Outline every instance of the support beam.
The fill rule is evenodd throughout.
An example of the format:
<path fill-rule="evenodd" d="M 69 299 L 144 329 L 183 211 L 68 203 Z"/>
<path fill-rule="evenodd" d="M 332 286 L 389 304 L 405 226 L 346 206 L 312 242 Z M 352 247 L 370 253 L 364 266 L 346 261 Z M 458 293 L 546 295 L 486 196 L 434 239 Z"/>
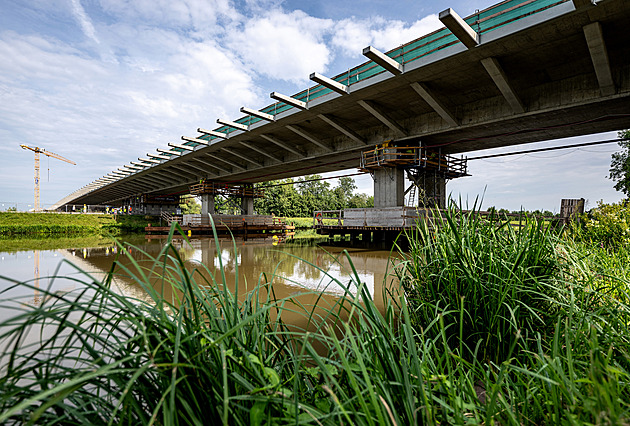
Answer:
<path fill-rule="evenodd" d="M 164 176 L 163 174 L 153 173 L 151 176 L 151 177 L 159 182 L 164 186 L 165 185 L 173 185 L 173 180 L 171 177 L 167 178 L 168 177 L 162 177 Z"/>
<path fill-rule="evenodd" d="M 197 175 L 196 173 L 192 173 L 187 169 L 181 166 L 171 164 L 169 170 L 171 171 L 169 172 L 188 180 L 192 179 L 191 178 L 191 177 L 195 180 L 197 179 Z M 179 173 L 175 172 L 171 170 L 170 169 L 175 169 L 179 171 Z"/>
<path fill-rule="evenodd" d="M 159 164 L 161 163 L 161 161 L 152 159 L 139 157 L 138 160 L 142 162 L 148 163 Z"/>
<path fill-rule="evenodd" d="M 142 170 L 144 170 L 144 167 L 140 167 L 127 165 L 124 165 L 123 167 L 130 170 L 134 172 Z"/>
<path fill-rule="evenodd" d="M 122 168 L 118 168 L 116 172 L 115 170 L 114 173 L 118 173 L 119 172 L 127 175 L 127 176 L 132 174 L 133 172 Z"/>
<path fill-rule="evenodd" d="M 170 154 L 171 156 L 171 158 L 181 156 L 182 154 L 176 151 L 160 149 L 161 148 L 157 148 L 156 151 L 157 151 L 164 154 Z"/>
<path fill-rule="evenodd" d="M 264 165 L 252 159 L 247 156 L 240 153 L 227 148 L 221 148 L 221 150 L 229 154 L 240 158 L 246 161 L 259 167 L 263 167 Z"/>
<path fill-rule="evenodd" d="M 231 173 L 231 172 L 232 171 L 222 167 L 210 162 L 204 160 L 200 158 L 193 158 L 193 161 L 196 161 L 210 167 L 228 174 Z"/>
<path fill-rule="evenodd" d="M 232 121 L 227 120 L 223 119 L 216 119 L 217 123 L 222 125 L 225 126 L 231 127 L 235 129 L 244 131 L 248 131 L 248 126 Z"/>
<path fill-rule="evenodd" d="M 144 176 L 140 178 L 143 179 L 143 180 L 151 182 L 155 185 L 158 185 L 158 188 L 160 188 L 164 186 L 165 182 L 162 180 L 153 175 L 150 176 Z"/>
<path fill-rule="evenodd" d="M 298 156 L 302 157 L 306 155 L 304 152 L 294 147 L 292 147 L 285 142 L 279 140 L 273 136 L 264 134 L 259 135 L 264 139 L 290 152 Z"/>
<path fill-rule="evenodd" d="M 345 95 L 349 94 L 347 86 L 332 79 L 315 72 L 315 73 L 310 74 L 309 79 L 340 94 Z"/>
<path fill-rule="evenodd" d="M 135 180 L 140 182 L 144 187 L 147 187 L 152 190 L 158 189 L 162 185 L 159 183 L 155 183 L 157 182 L 147 177 L 137 177 Z"/>
<path fill-rule="evenodd" d="M 404 128 L 400 125 L 392 118 L 379 106 L 375 103 L 371 101 L 365 100 L 359 100 L 358 104 L 366 110 L 384 124 L 388 127 L 395 132 L 398 137 L 405 137 L 409 135 Z"/>
<path fill-rule="evenodd" d="M 512 109 L 514 113 L 524 113 L 525 109 L 522 102 L 511 85 L 506 75 L 497 59 L 493 57 L 489 57 L 481 60 L 482 64 Z"/>
<path fill-rule="evenodd" d="M 196 143 L 201 145 L 208 146 L 210 145 L 210 142 L 206 140 L 196 138 L 192 138 L 184 136 L 181 136 L 181 139 L 184 141 Z"/>
<path fill-rule="evenodd" d="M 186 176 L 183 176 L 176 174 L 170 170 L 166 169 L 163 169 L 156 173 L 156 174 L 160 175 L 157 177 L 165 181 L 165 184 L 174 186 L 175 185 L 179 185 L 190 180 L 190 178 Z M 176 179 L 173 178 L 174 175 L 179 176 L 186 180 L 184 180 L 184 181 Z"/>
<path fill-rule="evenodd" d="M 351 129 L 345 125 L 334 119 L 330 115 L 320 114 L 317 116 L 322 120 L 330 125 L 351 139 L 357 142 L 365 145 L 367 143 L 364 139 Z"/>
<path fill-rule="evenodd" d="M 175 148 L 181 149 L 187 151 L 194 151 L 194 147 L 189 146 L 181 144 L 168 143 L 168 146 Z"/>
<path fill-rule="evenodd" d="M 241 141 L 240 144 L 265 156 L 277 162 L 283 162 L 283 159 L 270 154 L 265 150 L 257 147 L 256 148 L 255 143 L 251 142 L 247 142 Z"/>
<path fill-rule="evenodd" d="M 300 100 L 276 92 L 272 92 L 270 95 L 271 98 L 302 110 L 308 110 L 307 103 Z"/>
<path fill-rule="evenodd" d="M 211 130 L 207 130 L 202 128 L 197 128 L 197 132 L 212 136 L 219 138 L 226 139 L 230 136 L 224 133 Z"/>
<path fill-rule="evenodd" d="M 382 67 L 389 72 L 394 75 L 399 75 L 403 73 L 403 66 L 399 63 L 382 52 L 378 50 L 371 46 L 369 46 L 363 49 L 362 54 L 374 62 Z"/>
<path fill-rule="evenodd" d="M 584 33 L 597 78 L 600 89 L 601 96 L 609 96 L 615 94 L 616 90 L 611 71 L 607 48 L 606 47 L 600 22 L 594 22 L 583 27 Z"/>
<path fill-rule="evenodd" d="M 171 157 L 163 155 L 147 153 L 147 156 L 151 158 L 156 158 L 164 160 L 169 160 Z"/>
<path fill-rule="evenodd" d="M 479 36 L 456 12 L 449 8 L 439 13 L 439 20 L 469 49 L 476 47 L 479 43 Z"/>
<path fill-rule="evenodd" d="M 186 167 L 190 167 L 195 169 L 203 173 L 207 176 L 211 174 L 212 173 L 209 173 L 207 169 L 200 167 L 195 165 L 190 162 L 186 162 Z"/>
<path fill-rule="evenodd" d="M 285 125 L 286 128 L 321 148 L 329 152 L 334 150 L 328 146 L 316 137 L 302 128 L 296 125 Z"/>
<path fill-rule="evenodd" d="M 453 113 L 447 108 L 445 104 L 438 99 L 429 89 L 426 85 L 427 84 L 415 82 L 411 83 L 411 87 L 419 94 L 428 105 L 432 108 L 450 125 L 454 127 L 459 126 L 459 122 Z"/>
<path fill-rule="evenodd" d="M 275 117 L 272 115 L 261 111 L 248 108 L 244 107 L 241 107 L 240 110 L 241 112 L 261 119 L 273 122 L 274 120 L 275 122 Z"/>
<path fill-rule="evenodd" d="M 208 153 L 205 154 L 205 155 L 230 165 L 235 168 L 242 170 L 247 170 L 246 168 L 240 165 L 239 164 L 216 155 Z"/>
<path fill-rule="evenodd" d="M 142 169 L 143 170 L 147 168 L 147 167 L 151 167 L 151 165 L 145 164 L 139 162 L 131 161 L 130 164 L 141 167 Z"/>

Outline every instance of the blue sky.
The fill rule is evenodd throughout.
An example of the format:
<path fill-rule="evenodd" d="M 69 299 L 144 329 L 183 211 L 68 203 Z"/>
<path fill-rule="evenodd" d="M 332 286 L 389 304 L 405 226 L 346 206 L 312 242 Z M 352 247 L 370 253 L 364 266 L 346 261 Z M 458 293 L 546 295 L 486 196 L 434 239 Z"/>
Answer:
<path fill-rule="evenodd" d="M 441 27 L 436 15 L 448 6 L 465 16 L 492 5 L 495 1 L 401 1 L 197 0 L 0 0 L 0 210 L 16 204 L 23 210 L 33 203 L 33 153 L 20 149 L 19 144 L 38 146 L 77 162 L 76 166 L 42 156 L 41 168 L 41 203 L 49 206 L 76 189 L 145 154 L 179 140 L 180 135 L 195 136 L 197 127 L 214 128 L 216 118 L 238 119 L 240 106 L 259 108 L 271 103 L 270 91 L 293 94 L 309 86 L 308 75 L 314 71 L 333 76 L 365 60 L 360 51 L 369 44 L 385 51 Z M 558 211 L 561 198 L 586 198 L 593 207 L 599 198 L 611 203 L 622 198 L 607 178 L 610 156 L 617 146 L 610 145 L 470 162 L 471 176 L 447 184 L 454 197 L 471 200 L 484 193 L 484 206 L 494 205 L 514 210 L 521 208 Z M 530 145 L 526 148 L 611 138 L 616 135 L 612 133 Z M 371 182 L 368 176 L 357 179 L 360 191 L 371 193 Z"/>

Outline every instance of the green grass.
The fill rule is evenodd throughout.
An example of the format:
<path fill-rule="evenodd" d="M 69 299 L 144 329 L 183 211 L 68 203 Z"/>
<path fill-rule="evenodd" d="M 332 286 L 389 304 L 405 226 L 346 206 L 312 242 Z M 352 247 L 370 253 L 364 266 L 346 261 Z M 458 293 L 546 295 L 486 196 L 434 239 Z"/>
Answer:
<path fill-rule="evenodd" d="M 34 249 L 39 250 L 52 250 L 72 248 L 86 248 L 104 246 L 110 246 L 114 243 L 112 237 L 97 235 L 77 236 L 56 235 L 50 236 L 49 234 L 46 238 L 39 237 L 34 238 L 29 236 L 22 236 L 4 237 L 0 236 L 0 251 L 5 252 L 30 251 Z"/>
<path fill-rule="evenodd" d="M 29 235 L 87 235 L 106 234 L 117 235 L 122 233 L 143 232 L 148 222 L 157 220 L 155 218 L 140 216 L 118 216 L 103 214 L 69 214 L 47 213 L 14 213 L 0 212 L 0 236 Z"/>
<path fill-rule="evenodd" d="M 116 264 L 102 282 L 77 269 L 77 290 L 67 294 L 39 288 L 45 296 L 42 306 L 23 306 L 10 299 L 3 303 L 14 310 L 13 316 L 0 322 L 0 338 L 6 349 L 0 356 L 0 424 L 311 424 L 315 425 L 462 424 L 628 424 L 630 420 L 630 308 L 627 303 L 628 281 L 614 274 L 615 262 L 602 269 L 586 248 L 566 241 L 532 225 L 517 231 L 447 214 L 448 225 L 433 234 L 419 229 L 412 254 L 396 268 L 407 297 L 394 286 L 383 310 L 378 310 L 355 272 L 354 284 L 360 289 L 336 300 L 333 305 L 316 310 L 294 298 L 276 300 L 273 295 L 273 271 L 261 271 L 259 283 L 237 282 L 233 292 L 223 279 L 209 281 L 214 274 L 202 274 L 203 264 L 185 265 L 174 246 L 167 243 L 159 256 L 139 264 L 130 257 Z M 122 273 L 147 289 L 151 302 L 132 300 L 111 290 L 111 280 Z M 301 314 L 309 329 L 289 326 L 281 321 L 284 311 Z M 157 278 L 163 287 L 175 287 L 177 300 L 167 300 L 152 285 Z M 33 285 L 1 278 L 6 296 L 15 287 L 34 290 Z M 603 278 L 603 269 L 614 272 Z"/>

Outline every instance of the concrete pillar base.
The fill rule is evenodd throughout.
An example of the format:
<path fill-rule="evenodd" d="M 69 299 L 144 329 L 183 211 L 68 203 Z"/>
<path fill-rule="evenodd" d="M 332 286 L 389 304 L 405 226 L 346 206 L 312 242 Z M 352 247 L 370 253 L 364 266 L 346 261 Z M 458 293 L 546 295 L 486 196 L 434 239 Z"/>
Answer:
<path fill-rule="evenodd" d="M 374 180 L 374 208 L 393 207 L 404 206 L 404 169 L 388 168 L 383 168 L 375 171 L 373 176 Z"/>
<path fill-rule="evenodd" d="M 208 215 L 211 214 L 215 214 L 215 200 L 214 195 L 208 194 L 201 194 L 201 203 L 202 207 L 201 212 L 201 220 L 202 224 L 208 224 L 209 220 Z"/>

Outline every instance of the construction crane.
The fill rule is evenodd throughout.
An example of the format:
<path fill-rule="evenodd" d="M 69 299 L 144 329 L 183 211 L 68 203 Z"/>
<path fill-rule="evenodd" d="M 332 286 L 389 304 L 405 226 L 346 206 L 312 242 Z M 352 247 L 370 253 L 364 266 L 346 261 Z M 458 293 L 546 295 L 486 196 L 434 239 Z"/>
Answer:
<path fill-rule="evenodd" d="M 59 155 L 38 147 L 31 147 L 24 144 L 20 144 L 21 148 L 33 151 L 35 154 L 35 184 L 34 195 L 35 199 L 34 204 L 34 211 L 40 211 L 39 207 L 40 191 L 39 187 L 40 175 L 40 162 L 39 155 L 40 153 L 50 157 L 58 159 L 74 165 L 76 165 L 76 163 L 63 157 Z"/>

